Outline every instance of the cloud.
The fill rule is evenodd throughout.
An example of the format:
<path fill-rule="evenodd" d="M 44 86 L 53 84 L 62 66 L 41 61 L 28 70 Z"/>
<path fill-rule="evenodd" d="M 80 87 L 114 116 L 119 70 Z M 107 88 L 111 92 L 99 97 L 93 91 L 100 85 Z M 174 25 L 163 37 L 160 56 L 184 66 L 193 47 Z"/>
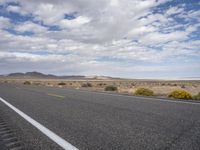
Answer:
<path fill-rule="evenodd" d="M 97 1 L 87 0 L 65 1 L 60 0 L 56 1 L 52 0 L 15 0 L 15 4 L 0 0 L 5 9 L 3 13 L 0 13 L 0 58 L 12 66 L 13 62 L 21 65 L 22 62 L 27 62 L 30 66 L 42 62 L 44 63 L 43 70 L 46 66 L 50 70 L 59 70 L 58 65 L 62 66 L 62 72 L 80 73 L 101 73 L 101 71 L 109 74 L 117 74 L 117 72 L 123 72 L 130 75 L 138 70 L 142 72 L 157 71 L 164 71 L 159 64 L 174 62 L 176 58 L 179 61 L 188 61 L 199 58 L 199 43 L 200 11 L 187 7 L 187 5 L 177 4 L 170 0 L 114 0 L 101 0 Z M 165 65 L 166 70 L 170 70 L 170 66 Z M 149 63 L 154 63 L 152 67 L 148 66 Z M 198 62 L 194 60 L 193 63 L 197 64 Z M 50 63 L 55 61 L 55 65 Z M 68 65 L 70 69 L 66 69 Z"/>
<path fill-rule="evenodd" d="M 20 6 L 16 6 L 10 5 L 5 9 L 9 12 L 18 13 L 22 15 L 27 15 L 27 12 L 23 11 L 21 7 Z"/>
<path fill-rule="evenodd" d="M 155 32 L 148 34 L 140 39 L 139 41 L 144 44 L 152 44 L 165 43 L 171 41 L 181 41 L 186 39 L 187 37 L 187 33 L 185 32 L 179 32 L 178 31 L 174 32 L 165 34 L 157 32 Z"/>
<path fill-rule="evenodd" d="M 26 22 L 22 23 L 21 23 L 15 26 L 15 30 L 19 32 L 24 32 L 28 31 L 36 33 L 39 33 L 46 32 L 48 29 L 45 27 L 29 21 Z"/>
<path fill-rule="evenodd" d="M 71 55 L 65 56 L 52 54 L 44 55 L 25 53 L 18 53 L 0 52 L 0 67 L 6 67 L 9 72 L 18 71 L 17 68 L 24 72 L 29 71 L 36 70 L 48 73 L 50 72 L 59 75 L 73 74 L 92 75 L 107 75 L 114 76 L 129 77 L 134 76 L 138 78 L 143 78 L 142 74 L 147 73 L 148 77 L 152 77 L 151 74 L 154 74 L 154 72 L 166 73 L 169 72 L 184 72 L 186 68 L 188 72 L 194 72 L 200 69 L 199 63 L 190 64 L 182 62 L 180 63 L 174 63 L 170 66 L 166 64 L 158 64 L 154 63 L 150 65 L 144 66 L 140 64 L 135 65 L 118 61 L 119 62 L 114 62 L 106 61 L 102 62 L 95 60 L 93 60 L 79 56 Z M 158 77 L 163 77 L 163 75 L 158 75 Z M 169 75 L 168 77 L 174 77 Z M 126 72 L 126 74 L 123 73 Z"/>
<path fill-rule="evenodd" d="M 166 13 L 166 15 L 171 16 L 171 15 L 175 15 L 176 13 L 176 15 L 182 13 L 184 10 L 184 8 L 174 7 L 172 7 L 168 9 Z"/>
<path fill-rule="evenodd" d="M 11 25 L 10 20 L 7 18 L 0 16 L 0 29 L 7 28 L 9 28 Z"/>
<path fill-rule="evenodd" d="M 72 20 L 64 19 L 60 21 L 59 26 L 62 28 L 75 28 L 80 27 L 80 26 L 90 22 L 90 19 L 86 17 L 80 16 Z"/>

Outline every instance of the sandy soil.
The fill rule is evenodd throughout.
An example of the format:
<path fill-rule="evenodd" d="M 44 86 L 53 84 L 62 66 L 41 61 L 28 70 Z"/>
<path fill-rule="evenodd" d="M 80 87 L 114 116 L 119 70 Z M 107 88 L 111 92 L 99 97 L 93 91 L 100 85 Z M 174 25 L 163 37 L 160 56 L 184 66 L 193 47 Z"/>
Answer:
<path fill-rule="evenodd" d="M 160 96 L 166 96 L 171 92 L 174 90 L 178 89 L 182 89 L 187 91 L 194 95 L 198 94 L 200 91 L 200 80 L 175 81 L 171 80 L 170 81 L 162 80 L 61 80 L 41 79 L 14 79 L 2 78 L 1 77 L 0 82 L 13 83 L 22 84 L 26 81 L 30 81 L 31 85 L 42 86 L 56 87 L 65 88 L 67 87 L 79 89 L 85 89 L 95 91 L 104 91 L 105 86 L 111 85 L 116 86 L 118 89 L 118 93 L 128 94 L 132 95 L 136 89 L 141 87 L 148 88 L 154 91 L 155 95 Z M 65 85 L 59 85 L 59 83 L 65 83 Z M 86 83 L 90 83 L 91 87 L 86 85 L 88 84 Z"/>

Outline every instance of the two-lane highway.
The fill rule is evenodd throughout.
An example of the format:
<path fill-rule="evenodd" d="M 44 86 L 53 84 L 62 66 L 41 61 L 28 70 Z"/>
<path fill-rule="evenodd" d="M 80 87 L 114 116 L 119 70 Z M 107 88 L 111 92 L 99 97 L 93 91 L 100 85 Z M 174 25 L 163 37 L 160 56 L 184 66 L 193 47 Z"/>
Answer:
<path fill-rule="evenodd" d="M 184 102 L 160 99 L 148 98 L 125 96 L 114 94 L 101 93 L 84 91 L 72 89 L 67 89 L 18 85 L 12 84 L 0 84 L 0 97 L 7 102 L 56 135 L 61 139 L 74 146 L 75 148 L 83 150 L 89 149 L 90 150 L 103 149 L 107 150 L 150 149 L 177 149 L 188 150 L 193 149 L 200 150 L 200 103 L 183 101 Z M 16 130 L 18 138 L 24 143 L 27 149 L 62 149 L 62 146 L 58 144 L 55 140 L 50 137 L 52 134 L 46 134 L 25 119 L 0 100 L 0 112 L 4 118 L 6 118 L 9 125 Z"/>

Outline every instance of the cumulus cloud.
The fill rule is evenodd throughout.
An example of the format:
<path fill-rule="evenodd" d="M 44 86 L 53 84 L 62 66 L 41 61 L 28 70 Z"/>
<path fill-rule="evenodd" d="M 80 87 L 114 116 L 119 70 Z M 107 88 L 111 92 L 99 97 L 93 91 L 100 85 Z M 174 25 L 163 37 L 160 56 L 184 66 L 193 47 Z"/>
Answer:
<path fill-rule="evenodd" d="M 21 32 L 26 32 L 27 31 L 37 33 L 41 33 L 47 31 L 47 28 L 43 26 L 37 24 L 29 21 L 23 23 L 21 23 L 15 26 L 15 30 Z"/>
<path fill-rule="evenodd" d="M 0 16 L 0 29 L 7 28 L 11 26 L 10 20 L 7 18 Z"/>
<path fill-rule="evenodd" d="M 166 13 L 166 15 L 171 16 L 172 15 L 179 14 L 184 11 L 184 8 L 174 7 L 172 7 L 168 9 Z"/>
<path fill-rule="evenodd" d="M 187 5 L 180 4 L 176 5 L 170 0 L 101 0 L 97 1 L 89 0 L 64 1 L 60 0 L 56 1 L 52 0 L 14 0 L 10 3 L 12 0 L 8 1 L 1 0 L 0 3 L 4 9 L 0 14 L 0 57 L 4 62 L 21 64 L 21 62 L 26 62 L 30 65 L 29 68 L 34 65 L 42 61 L 44 65 L 50 70 L 57 67 L 58 64 L 62 66 L 60 70 L 66 69 L 65 73 L 75 73 L 79 74 L 84 73 L 88 74 L 93 73 L 100 74 L 97 68 L 105 73 L 112 74 L 122 71 L 126 74 L 130 74 L 138 71 L 145 72 L 158 70 L 162 71 L 159 67 L 158 63 L 166 63 L 173 62 L 175 58 L 177 59 L 190 61 L 198 56 L 200 43 L 198 34 L 200 25 L 200 11 L 187 8 Z M 147 65 L 150 63 L 158 64 L 151 67 Z M 166 65 L 165 70 L 171 70 Z M 50 65 L 50 62 L 57 62 L 54 64 Z M 165 5 L 171 3 L 175 5 Z M 139 63 L 143 65 L 134 65 Z M 145 69 L 139 69 L 140 66 Z"/>
<path fill-rule="evenodd" d="M 80 16 L 72 20 L 64 19 L 59 22 L 59 26 L 62 28 L 75 28 L 80 27 L 80 26 L 90 22 L 90 19 L 86 17 Z"/>
<path fill-rule="evenodd" d="M 9 12 L 18 13 L 22 15 L 26 15 L 28 14 L 24 11 L 22 9 L 20 6 L 14 6 L 10 5 L 5 9 Z"/>

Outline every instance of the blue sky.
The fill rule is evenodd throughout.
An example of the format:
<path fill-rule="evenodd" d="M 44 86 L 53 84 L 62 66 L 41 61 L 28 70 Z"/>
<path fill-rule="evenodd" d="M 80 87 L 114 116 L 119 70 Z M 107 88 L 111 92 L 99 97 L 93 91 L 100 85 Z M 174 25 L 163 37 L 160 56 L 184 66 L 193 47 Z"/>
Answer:
<path fill-rule="evenodd" d="M 7 74 L 13 72 L 39 71 L 44 73 L 48 73 L 60 75 L 101 75 L 131 78 L 171 78 L 194 77 L 200 77 L 200 0 L 194 0 L 121 0 L 80 0 L 74 1 L 70 0 L 66 1 L 58 0 L 28 0 L 0 0 L 0 74 Z"/>

